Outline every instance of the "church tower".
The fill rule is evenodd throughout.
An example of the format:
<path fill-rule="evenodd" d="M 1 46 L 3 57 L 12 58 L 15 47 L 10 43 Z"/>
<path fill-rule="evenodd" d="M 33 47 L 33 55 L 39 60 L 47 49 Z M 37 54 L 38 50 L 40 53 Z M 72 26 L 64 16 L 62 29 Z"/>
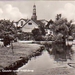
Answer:
<path fill-rule="evenodd" d="M 31 19 L 33 20 L 37 20 L 36 11 L 36 5 L 33 5 L 33 13 Z"/>

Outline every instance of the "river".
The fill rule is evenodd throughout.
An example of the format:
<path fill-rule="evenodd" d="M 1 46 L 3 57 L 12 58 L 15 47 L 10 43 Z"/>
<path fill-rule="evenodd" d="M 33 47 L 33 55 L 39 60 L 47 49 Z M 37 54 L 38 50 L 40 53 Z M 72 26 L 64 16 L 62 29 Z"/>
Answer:
<path fill-rule="evenodd" d="M 75 46 L 73 46 L 69 49 L 68 47 L 65 54 L 64 52 L 61 53 L 56 53 L 56 51 L 52 53 L 48 52 L 52 50 L 53 49 L 45 50 L 42 52 L 42 55 L 35 57 L 31 58 L 31 61 L 30 59 L 26 65 L 24 65 L 18 69 L 17 75 L 51 75 L 50 72 L 54 73 L 52 72 L 54 71 L 50 71 L 53 69 L 62 68 L 73 68 L 69 66 L 68 63 L 75 63 L 75 57 L 74 59 L 75 53 L 74 54 L 75 48 Z M 73 49 L 73 53 L 72 51 Z"/>

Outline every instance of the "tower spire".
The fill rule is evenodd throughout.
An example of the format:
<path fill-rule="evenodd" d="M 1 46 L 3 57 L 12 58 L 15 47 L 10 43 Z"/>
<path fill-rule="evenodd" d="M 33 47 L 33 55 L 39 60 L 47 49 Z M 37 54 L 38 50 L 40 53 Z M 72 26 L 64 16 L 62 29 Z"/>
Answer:
<path fill-rule="evenodd" d="M 33 13 L 31 19 L 33 20 L 37 20 L 36 11 L 36 5 L 34 3 L 33 8 Z"/>

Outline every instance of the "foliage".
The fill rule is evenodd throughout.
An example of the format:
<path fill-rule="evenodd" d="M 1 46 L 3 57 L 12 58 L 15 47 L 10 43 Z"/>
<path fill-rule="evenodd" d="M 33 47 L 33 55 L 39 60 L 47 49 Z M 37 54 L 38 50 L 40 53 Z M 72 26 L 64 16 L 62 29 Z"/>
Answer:
<path fill-rule="evenodd" d="M 71 36 L 74 32 L 75 34 L 75 24 L 72 24 L 69 28 L 70 32 L 69 33 Z"/>
<path fill-rule="evenodd" d="M 45 35 L 46 33 L 44 27 L 44 25 L 40 25 L 39 28 L 40 30 L 42 35 Z"/>
<path fill-rule="evenodd" d="M 65 41 L 66 38 L 67 38 L 68 36 L 72 36 L 72 33 L 74 33 L 75 32 L 75 26 L 74 25 L 72 25 L 72 23 L 73 21 L 72 20 L 69 21 L 68 20 L 67 18 L 64 18 L 62 17 L 62 14 L 57 14 L 55 21 L 50 20 L 46 26 L 47 26 L 47 28 L 49 28 L 50 29 L 53 30 L 53 33 L 54 33 L 54 37 L 56 39 L 56 38 L 59 38 L 59 34 L 63 35 L 63 37 L 61 37 L 61 39 L 60 39 L 61 41 L 64 40 Z M 63 39 L 64 38 L 64 39 Z"/>
<path fill-rule="evenodd" d="M 40 29 L 36 28 L 35 27 L 32 31 L 33 36 L 36 41 L 44 41 L 45 39 L 43 36 L 42 31 Z"/>
<path fill-rule="evenodd" d="M 49 28 L 50 24 L 53 24 L 54 23 L 52 19 L 47 23 L 46 27 Z"/>
<path fill-rule="evenodd" d="M 55 21 L 54 22 L 54 32 L 58 34 L 59 33 L 63 34 L 64 37 L 71 35 L 71 34 L 72 26 L 71 28 L 72 24 L 71 25 L 72 21 L 73 20 L 68 21 L 67 18 L 63 18 L 62 15 L 58 14 L 60 15 L 57 14 L 57 17 Z"/>
<path fill-rule="evenodd" d="M 13 24 L 13 20 L 11 23 L 10 20 L 7 20 L 3 19 L 5 20 L 0 20 L 0 37 L 2 37 L 5 33 L 14 34 L 16 33 L 15 26 Z"/>
<path fill-rule="evenodd" d="M 42 34 L 40 30 L 37 28 L 35 28 L 32 30 L 33 36 L 40 35 Z"/>

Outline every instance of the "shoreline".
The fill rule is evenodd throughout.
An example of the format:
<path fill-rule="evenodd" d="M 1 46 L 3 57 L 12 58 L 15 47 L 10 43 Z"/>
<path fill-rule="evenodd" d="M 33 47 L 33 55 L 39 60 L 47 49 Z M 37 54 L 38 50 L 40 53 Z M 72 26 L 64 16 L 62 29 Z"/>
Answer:
<path fill-rule="evenodd" d="M 18 57 L 18 58 L 16 58 L 16 60 L 10 63 L 10 65 L 6 65 L 6 67 L 2 66 L 0 63 L 0 66 L 4 67 L 2 69 L 0 69 L 0 74 L 4 75 L 3 74 L 9 73 L 8 72 L 1 72 L 5 70 L 8 70 L 8 71 L 11 70 L 12 72 L 13 70 L 17 70 L 19 67 L 23 66 L 25 64 L 28 62 L 28 60 L 31 60 L 32 57 L 35 57 L 41 55 L 42 51 L 44 50 L 44 46 L 43 45 L 39 45 L 39 44 L 24 44 L 22 45 L 22 42 L 21 45 L 22 45 L 22 47 L 24 47 L 24 45 L 25 45 L 25 49 L 27 49 L 27 50 L 23 50 L 24 51 L 23 53 L 25 52 L 26 55 L 23 54 L 22 56 L 22 53 L 18 52 L 18 53 L 15 53 L 16 52 L 21 50 L 24 49 L 24 48 L 21 49 L 17 49 L 19 45 L 18 43 L 14 43 L 14 45 L 16 45 L 14 48 L 15 51 L 14 52 L 15 54 L 14 55 L 4 55 L 6 57 L 8 56 L 8 58 L 6 58 L 8 60 L 9 57 L 10 59 L 12 58 L 13 59 L 13 56 L 15 57 Z M 19 53 L 19 55 L 18 56 L 16 56 Z M 9 61 L 12 61 L 12 60 L 9 60 Z M 5 61 L 5 64 L 6 64 L 6 61 Z M 33 46 L 34 48 L 32 48 Z M 36 47 L 36 46 L 38 46 Z M 33 49 L 35 49 L 33 50 Z M 26 53 L 26 52 L 28 52 Z M 26 46 L 27 45 L 27 46 Z M 21 48 L 21 47 L 20 47 Z M 32 49 L 31 49 L 32 48 Z M 1 50 L 1 49 L 0 49 Z M 16 50 L 17 49 L 17 50 Z M 30 51 L 31 50 L 31 51 Z M 28 51 L 29 51 L 29 52 Z M 0 55 L 1 56 L 1 55 Z M 11 58 L 10 57 L 11 57 Z M 2 59 L 3 60 L 3 59 Z M 8 63 L 8 62 L 7 62 Z"/>

